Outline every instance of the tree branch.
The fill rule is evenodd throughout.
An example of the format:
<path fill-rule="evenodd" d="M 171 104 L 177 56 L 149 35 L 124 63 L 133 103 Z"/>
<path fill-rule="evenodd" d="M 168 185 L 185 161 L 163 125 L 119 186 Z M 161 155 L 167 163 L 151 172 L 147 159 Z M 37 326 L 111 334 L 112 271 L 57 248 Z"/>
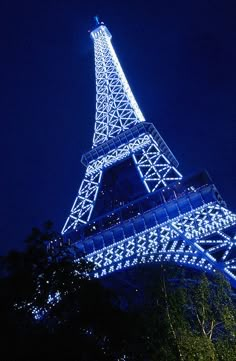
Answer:
<path fill-rule="evenodd" d="M 164 294 L 166 306 L 167 313 L 167 317 L 169 321 L 171 330 L 174 340 L 175 340 L 179 355 L 180 360 L 184 361 L 183 355 L 181 351 L 177 336 L 172 322 L 170 313 L 169 309 L 168 298 L 166 287 L 164 275 L 163 276 L 163 284 Z"/>

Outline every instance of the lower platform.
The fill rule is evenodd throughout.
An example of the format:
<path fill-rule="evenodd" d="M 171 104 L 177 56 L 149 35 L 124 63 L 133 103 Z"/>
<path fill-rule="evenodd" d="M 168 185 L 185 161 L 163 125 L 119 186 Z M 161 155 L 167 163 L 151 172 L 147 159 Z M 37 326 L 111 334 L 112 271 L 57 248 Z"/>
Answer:
<path fill-rule="evenodd" d="M 209 272 L 222 272 L 230 281 L 232 285 L 236 287 L 236 239 L 235 235 L 236 215 L 229 211 L 207 173 L 203 172 L 197 176 L 185 179 L 162 191 L 154 192 L 113 212 L 103 216 L 67 235 L 67 237 L 76 247 L 78 258 L 81 254 L 94 263 L 96 268 L 94 277 L 102 277 L 114 272 L 140 264 L 155 263 L 170 263 L 202 270 Z"/>

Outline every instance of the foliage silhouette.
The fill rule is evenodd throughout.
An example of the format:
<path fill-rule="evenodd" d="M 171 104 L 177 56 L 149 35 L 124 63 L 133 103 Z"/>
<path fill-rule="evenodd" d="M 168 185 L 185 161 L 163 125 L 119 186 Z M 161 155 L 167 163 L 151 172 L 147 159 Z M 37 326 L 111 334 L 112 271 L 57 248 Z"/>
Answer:
<path fill-rule="evenodd" d="M 34 228 L 26 241 L 26 249 L 22 252 L 12 251 L 5 257 L 1 258 L 0 298 L 1 314 L 0 322 L 2 338 L 1 351 L 4 361 L 39 360 L 43 358 L 52 360 L 115 361 L 130 360 L 141 361 L 172 361 L 223 360 L 236 361 L 236 313 L 230 285 L 222 276 L 207 278 L 205 274 L 195 273 L 177 267 L 138 267 L 110 277 L 110 280 L 99 281 L 89 277 L 94 266 L 82 258 L 76 258 L 76 247 L 63 242 L 59 233 L 54 230 L 51 222 L 46 222 L 41 229 Z"/>

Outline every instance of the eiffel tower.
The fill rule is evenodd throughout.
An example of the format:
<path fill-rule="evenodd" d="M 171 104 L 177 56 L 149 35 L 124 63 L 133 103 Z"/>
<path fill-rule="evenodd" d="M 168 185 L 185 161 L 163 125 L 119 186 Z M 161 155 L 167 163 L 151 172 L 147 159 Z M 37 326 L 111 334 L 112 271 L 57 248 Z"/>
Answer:
<path fill-rule="evenodd" d="M 78 251 L 78 255 L 82 254 L 95 264 L 94 276 L 99 278 L 123 269 L 149 263 L 169 263 L 189 267 L 211 273 L 219 271 L 224 274 L 235 288 L 236 285 L 236 216 L 227 207 L 208 174 L 204 172 L 191 177 L 183 177 L 177 169 L 179 163 L 152 123 L 147 123 L 133 95 L 111 43 L 111 35 L 106 26 L 97 19 L 97 27 L 90 33 L 94 44 L 96 85 L 96 115 L 92 149 L 82 156 L 82 163 L 87 168 L 69 216 L 61 233 L 73 243 Z"/>

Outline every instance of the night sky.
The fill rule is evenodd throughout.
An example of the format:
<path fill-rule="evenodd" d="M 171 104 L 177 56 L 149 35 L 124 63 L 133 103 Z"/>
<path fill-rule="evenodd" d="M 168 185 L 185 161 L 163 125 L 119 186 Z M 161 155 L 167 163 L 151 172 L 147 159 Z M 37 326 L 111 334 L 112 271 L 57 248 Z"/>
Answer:
<path fill-rule="evenodd" d="M 135 97 L 147 121 L 153 122 L 180 163 L 179 170 L 186 176 L 203 169 L 208 170 L 218 189 L 231 209 L 236 212 L 236 155 L 236 8 L 235 1 L 203 0 L 171 0 L 147 2 L 129 1 L 125 2 L 68 0 L 2 0 L 0 7 L 1 70 L 0 83 L 1 100 L 0 111 L 1 126 L 0 139 L 1 171 L 0 184 L 1 194 L 0 255 L 12 248 L 22 249 L 24 240 L 34 226 L 39 226 L 48 219 L 53 220 L 57 229 L 61 229 L 73 203 L 85 170 L 80 161 L 81 155 L 91 148 L 95 114 L 95 90 L 93 45 L 88 32 L 94 15 L 99 15 L 113 35 L 113 44 Z"/>

